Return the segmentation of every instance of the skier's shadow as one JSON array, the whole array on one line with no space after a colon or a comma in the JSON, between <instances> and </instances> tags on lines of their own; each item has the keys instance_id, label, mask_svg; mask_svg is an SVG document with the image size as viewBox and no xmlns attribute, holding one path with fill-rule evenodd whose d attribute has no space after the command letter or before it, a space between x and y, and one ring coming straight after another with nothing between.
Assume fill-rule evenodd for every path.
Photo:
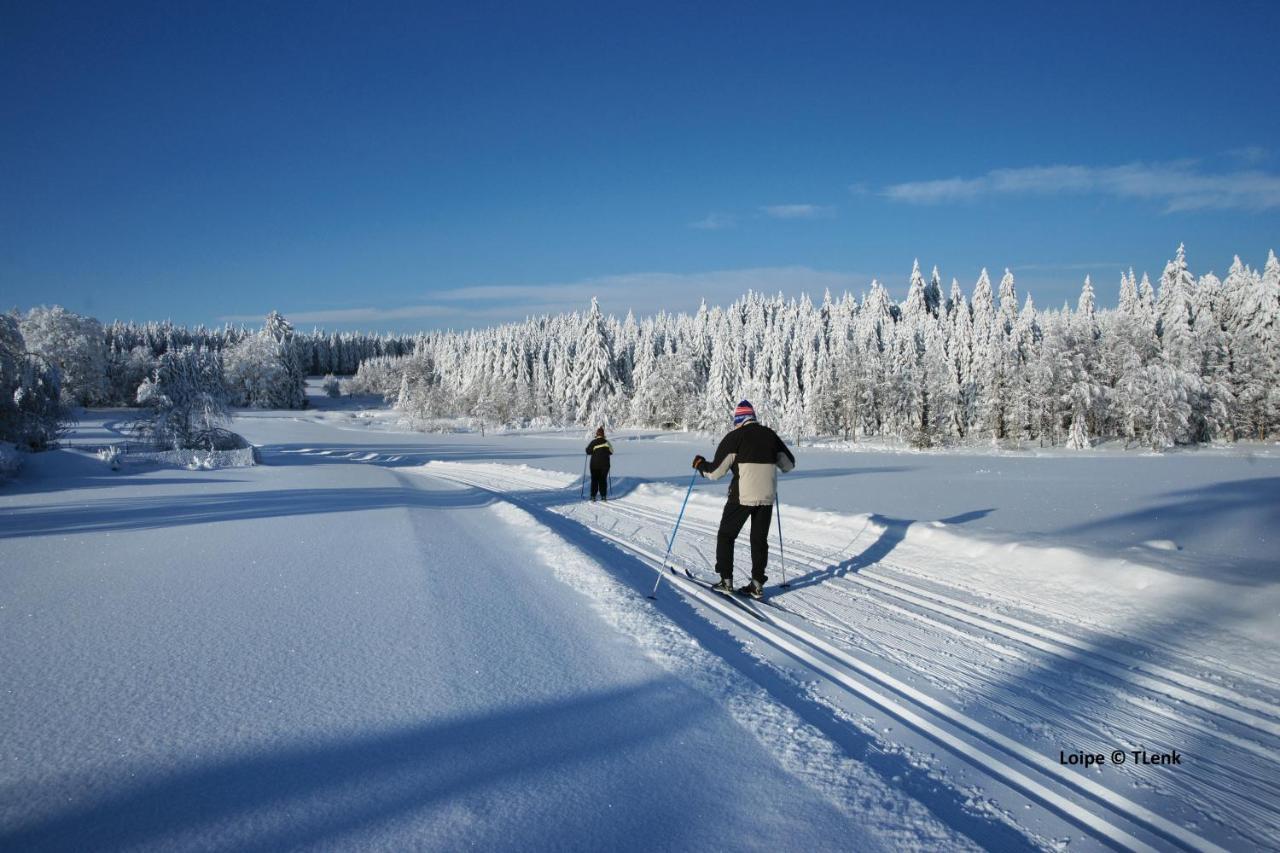
<instances>
[{"instance_id":1,"label":"skier's shadow","mask_svg":"<svg viewBox=\"0 0 1280 853\"><path fill-rule=\"evenodd\" d=\"M858 554L840 562L832 564L823 569L815 570L791 580L786 589L775 590L775 594L822 583L828 580L843 577L851 573L856 573L875 564L889 555L903 540L909 527L916 520L893 518L878 514L871 514L868 523L881 529L881 533L874 542ZM979 519L993 512L994 508L970 511L939 520L947 524L960 524Z\"/></svg>"}]
</instances>

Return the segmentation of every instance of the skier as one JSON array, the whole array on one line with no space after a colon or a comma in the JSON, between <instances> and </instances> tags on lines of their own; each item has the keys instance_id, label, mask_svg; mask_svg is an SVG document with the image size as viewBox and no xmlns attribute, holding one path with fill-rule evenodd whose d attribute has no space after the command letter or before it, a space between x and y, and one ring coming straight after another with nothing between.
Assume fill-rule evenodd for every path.
<instances>
[{"instance_id":1,"label":"skier","mask_svg":"<svg viewBox=\"0 0 1280 853\"><path fill-rule=\"evenodd\" d=\"M757 422L752 404L744 399L736 407L733 418L734 427L719 444L714 459L709 462L701 455L694 456L693 467L704 476L715 481L731 470L733 475L718 532L715 568L721 579L713 588L724 595L733 593L734 543L746 521L751 520L752 581L737 591L757 599L763 597L763 587L768 578L765 573L768 557L768 536L776 490L777 469L787 472L794 468L795 457L773 430Z\"/></svg>"},{"instance_id":2,"label":"skier","mask_svg":"<svg viewBox=\"0 0 1280 853\"><path fill-rule=\"evenodd\" d=\"M602 500L607 501L608 481L608 475L610 467L610 459L613 451L611 445L605 437L604 427L598 427L595 437L587 446L585 452L590 456L591 490L591 500L596 502L598 493Z\"/></svg>"}]
</instances>

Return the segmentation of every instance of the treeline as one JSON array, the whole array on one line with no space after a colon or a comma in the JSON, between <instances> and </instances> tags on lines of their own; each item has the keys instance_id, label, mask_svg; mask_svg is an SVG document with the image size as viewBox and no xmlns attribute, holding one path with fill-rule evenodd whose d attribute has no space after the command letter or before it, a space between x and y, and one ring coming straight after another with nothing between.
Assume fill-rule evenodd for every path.
<instances>
[{"instance_id":1,"label":"treeline","mask_svg":"<svg viewBox=\"0 0 1280 853\"><path fill-rule=\"evenodd\" d=\"M415 336L323 332L296 333L289 322L274 311L258 331L238 326L186 328L169 322L140 324L117 322L104 326L97 319L70 312L59 306L40 306L23 313L0 314L0 439L36 451L52 445L70 423L75 406L126 406L144 409L155 424L149 434L163 444L202 440L215 434L230 407L299 408L305 406L304 379L310 373L354 374L363 361L413 352ZM188 413L185 406L198 403L205 413Z\"/></svg>"},{"instance_id":2,"label":"treeline","mask_svg":"<svg viewBox=\"0 0 1280 853\"><path fill-rule=\"evenodd\" d=\"M960 442L1034 443L1082 448L1109 438L1156 448L1212 440L1271 439L1280 423L1280 266L1272 251L1261 272L1234 260L1225 278L1191 273L1181 245L1154 288L1147 275L1121 274L1118 308L1099 311L1087 277L1076 305L1040 311L1029 296L1020 302L1011 272L995 288L984 269L968 297L954 278L945 294L937 268L927 280L916 264L904 303L895 302L877 281L860 297L789 300L752 293L727 306L645 318L604 316L594 299L588 312L541 317L481 330L402 336L297 331L274 311L260 330L188 328L167 324L100 323L53 306L2 317L0 334L0 438L37 448L55 439L71 405L141 405L168 418L158 435L209 435L228 406L302 408L306 374L351 374L346 391L381 394L423 425L462 416L491 425L624 425L721 430L736 400L749 397L763 417L789 437L898 437L919 446ZM207 416L163 410L177 398L205 408Z\"/></svg>"},{"instance_id":3,"label":"treeline","mask_svg":"<svg viewBox=\"0 0 1280 853\"><path fill-rule=\"evenodd\" d=\"M108 374L114 373L122 377L122 381L108 384L108 393L113 404L126 404L137 384L130 388L133 372L119 367L131 360L157 359L166 352L192 347L222 352L259 331L241 326L226 326L221 328L185 327L168 322L155 322L142 324L115 321L103 329ZM381 335L359 332L331 332L315 329L309 332L292 332L294 344L301 369L312 375L334 374L340 376L352 376L363 361L375 357L404 355L413 352L417 335Z\"/></svg>"},{"instance_id":4,"label":"treeline","mask_svg":"<svg viewBox=\"0 0 1280 853\"><path fill-rule=\"evenodd\" d=\"M916 264L905 301L897 304L877 281L861 298L826 296L821 303L751 293L726 308L702 308L694 315L663 314L638 321L603 316L595 302L585 314L558 315L476 331L426 336L410 356L368 359L348 386L353 390L382 392L407 414L425 422L464 414L489 424L622 424L720 430L738 398L750 398L763 417L789 436L898 437L919 446L955 442L1033 443L1081 448L1107 438L1159 448L1195 442L1271 438L1280 422L1280 264L1272 251L1262 272L1234 260L1226 277L1192 275L1181 246L1160 277L1158 292L1146 275L1122 274L1118 308L1098 310L1091 280L1086 279L1075 307L1039 311L1029 296L1019 302L1013 275L1007 270L995 290L985 269L967 298L954 278L946 294L937 270L927 280Z\"/></svg>"}]
</instances>

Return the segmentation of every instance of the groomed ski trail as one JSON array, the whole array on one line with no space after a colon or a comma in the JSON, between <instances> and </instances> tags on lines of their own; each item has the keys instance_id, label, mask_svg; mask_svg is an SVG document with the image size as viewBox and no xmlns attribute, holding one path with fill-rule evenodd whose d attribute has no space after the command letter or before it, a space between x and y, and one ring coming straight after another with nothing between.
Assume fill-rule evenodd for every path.
<instances>
[{"instance_id":1,"label":"groomed ski trail","mask_svg":"<svg viewBox=\"0 0 1280 853\"><path fill-rule=\"evenodd\" d=\"M1104 786L1079 771L1058 765L1057 753L1032 750L1007 735L1038 723L1046 730L1063 727L1045 712L1054 699L1034 677L1038 671L1069 669L1070 683L1104 698L1092 703L1108 712L1104 721L1069 723L1064 729L1076 732L1079 748L1118 739L1154 747L1169 743L1170 732L1183 734L1183 743L1213 743L1230 753L1219 764L1208 748L1197 754L1197 773L1210 775L1167 778L1162 790L1188 799L1203 816L1238 814L1237 836L1264 843L1275 834L1276 779L1270 758L1280 724L1270 703L1163 662L1146 660L1077 635L962 598L957 590L940 591L936 581L928 582L883 561L871 572L832 572L831 554L806 544L790 527L786 552L793 588L773 601L789 613L776 615L769 629L791 631L791 640L764 637L776 647L795 641L845 665L861 658L884 661L899 682L927 680L911 701L930 715L948 717L946 724L986 741L1036 771L1022 781L1018 763L978 760L979 769L1049 806L1110 844L1128 831L1076 811L1080 807L1034 787L1043 775L1078 797L1084 794L1120 823L1148 836L1129 836L1135 849L1146 843L1190 849L1215 849L1194 820L1190 828L1122 795L1115 780ZM607 503L583 504L561 496L563 475L515 466L463 463L431 463L425 470L556 512L655 564L660 560L674 515L643 504L633 495L617 496ZM706 573L714 547L714 522L693 510L684 520L674 562ZM990 694L990 658L1022 667L1031 675L1028 685L1000 685ZM870 703L906 722L907 715L865 694ZM715 595L691 583L685 591L702 599ZM965 695L996 699L991 708L978 706ZM841 675L814 668L818 673L848 688ZM936 735L931 739L962 754L965 749ZM877 632L867 630L867 614L874 613ZM759 635L760 625L741 624Z\"/></svg>"}]
</instances>

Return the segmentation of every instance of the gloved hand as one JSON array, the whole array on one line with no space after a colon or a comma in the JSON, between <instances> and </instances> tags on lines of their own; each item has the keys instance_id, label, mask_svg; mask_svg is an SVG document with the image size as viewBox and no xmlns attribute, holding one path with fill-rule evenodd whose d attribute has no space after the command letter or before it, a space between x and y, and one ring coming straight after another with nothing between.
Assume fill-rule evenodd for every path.
<instances>
[{"instance_id":1,"label":"gloved hand","mask_svg":"<svg viewBox=\"0 0 1280 853\"><path fill-rule=\"evenodd\" d=\"M705 458L700 455L696 455L693 460L692 464L692 468L700 470L702 465L706 462Z\"/></svg>"}]
</instances>

